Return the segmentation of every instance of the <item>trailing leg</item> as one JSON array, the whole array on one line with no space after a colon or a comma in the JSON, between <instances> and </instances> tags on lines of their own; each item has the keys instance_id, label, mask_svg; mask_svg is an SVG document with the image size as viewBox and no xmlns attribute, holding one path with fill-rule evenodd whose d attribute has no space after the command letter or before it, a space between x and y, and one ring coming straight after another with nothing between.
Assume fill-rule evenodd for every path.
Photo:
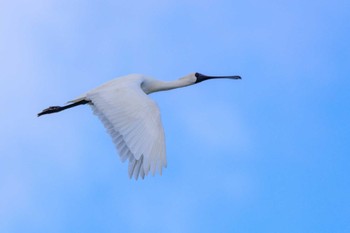
<instances>
[{"instance_id":1,"label":"trailing leg","mask_svg":"<svg viewBox=\"0 0 350 233\"><path fill-rule=\"evenodd\" d=\"M66 109L71 108L76 106L85 104L90 103L92 102L88 100L82 100L65 106L52 106L46 109L45 109L41 112L37 114L38 117L42 115L54 113L62 111Z\"/></svg>"}]
</instances>

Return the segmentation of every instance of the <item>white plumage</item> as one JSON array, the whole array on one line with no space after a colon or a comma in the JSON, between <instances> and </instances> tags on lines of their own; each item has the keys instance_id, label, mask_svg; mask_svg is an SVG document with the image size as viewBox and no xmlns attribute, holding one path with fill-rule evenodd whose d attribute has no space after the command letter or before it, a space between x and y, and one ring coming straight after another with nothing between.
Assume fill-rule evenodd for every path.
<instances>
[{"instance_id":1,"label":"white plumage","mask_svg":"<svg viewBox=\"0 0 350 233\"><path fill-rule=\"evenodd\" d=\"M240 76L207 76L197 73L192 73L177 80L167 82L156 80L146 76L138 74L133 74L121 77L110 81L80 96L76 99L69 102L71 104L62 107L56 106L43 110L38 116L61 111L68 108L87 103L92 107L94 114L98 116L111 136L122 161L129 161L128 173L130 178L133 177L138 180L138 176L144 178L150 171L154 175L157 171L162 175L162 170L167 164L166 159L165 138L158 105L147 95L153 92L167 90L191 85L208 79L217 78L223 78L240 79Z\"/></svg>"},{"instance_id":2,"label":"white plumage","mask_svg":"<svg viewBox=\"0 0 350 233\"><path fill-rule=\"evenodd\" d=\"M129 159L129 176L137 179L139 175L143 178L151 171L153 176L157 170L162 173L162 167L166 167L165 143L164 132L161 121L159 108L155 102L147 96L145 92L140 88L143 81L145 81L145 77L141 75L129 75L112 81L87 93L85 98L92 102L91 106L94 112L103 123L112 138L120 157L123 162Z\"/></svg>"}]
</instances>

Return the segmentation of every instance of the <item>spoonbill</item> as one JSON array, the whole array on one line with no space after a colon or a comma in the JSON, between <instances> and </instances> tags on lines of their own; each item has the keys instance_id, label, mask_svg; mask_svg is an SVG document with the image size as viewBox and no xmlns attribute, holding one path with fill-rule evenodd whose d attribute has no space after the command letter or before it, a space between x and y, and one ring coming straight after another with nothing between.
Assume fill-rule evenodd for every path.
<instances>
[{"instance_id":1,"label":"spoonbill","mask_svg":"<svg viewBox=\"0 0 350 233\"><path fill-rule=\"evenodd\" d=\"M90 105L95 115L97 115L102 122L112 138L120 157L123 162L129 159L128 172L130 178L134 177L137 180L139 176L143 178L151 171L153 175L158 171L162 175L162 168L167 166L165 144L165 138L158 105L146 95L159 91L164 91L196 84L206 80L222 78L231 79L241 79L241 76L209 76L198 73L192 73L174 81L160 81L144 75L138 74L132 74L117 78L89 91L73 100L69 101L67 106L52 106L37 114L39 116L59 112L63 110L77 106L86 104Z\"/></svg>"}]
</instances>

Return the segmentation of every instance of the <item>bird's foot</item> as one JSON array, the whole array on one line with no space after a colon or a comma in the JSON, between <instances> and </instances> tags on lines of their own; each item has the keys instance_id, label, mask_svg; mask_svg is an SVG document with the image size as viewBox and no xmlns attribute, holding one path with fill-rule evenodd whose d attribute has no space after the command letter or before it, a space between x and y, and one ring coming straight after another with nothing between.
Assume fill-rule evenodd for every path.
<instances>
[{"instance_id":1,"label":"bird's foot","mask_svg":"<svg viewBox=\"0 0 350 233\"><path fill-rule=\"evenodd\" d=\"M42 115L49 114L61 111L62 109L62 107L58 106L51 106L51 107L44 109L42 112L38 113L38 117Z\"/></svg>"}]
</instances>

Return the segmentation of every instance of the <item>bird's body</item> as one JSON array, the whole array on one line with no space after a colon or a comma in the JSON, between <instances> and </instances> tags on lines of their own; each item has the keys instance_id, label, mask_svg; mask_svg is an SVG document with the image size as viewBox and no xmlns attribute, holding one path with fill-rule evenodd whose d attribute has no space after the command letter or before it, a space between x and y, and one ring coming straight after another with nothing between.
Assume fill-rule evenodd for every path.
<instances>
[{"instance_id":1,"label":"bird's body","mask_svg":"<svg viewBox=\"0 0 350 233\"><path fill-rule=\"evenodd\" d=\"M164 131L161 122L159 109L154 101L148 97L141 84L149 86L153 80L142 75L134 74L121 77L110 81L88 92L76 100L72 103L85 99L92 102L91 106L94 112L103 123L113 140L122 161L129 160L129 177L134 176L135 180L140 176L143 178L150 170L153 174L158 170L161 174L162 168L166 166L165 146Z\"/></svg>"},{"instance_id":2,"label":"bird's body","mask_svg":"<svg viewBox=\"0 0 350 233\"><path fill-rule=\"evenodd\" d=\"M38 116L56 112L82 104L88 103L104 125L111 136L122 161L129 160L129 176L137 179L139 176L143 178L151 171L153 175L158 171L161 175L163 167L166 167L165 137L158 106L148 95L153 92L173 89L190 85L209 79L216 78L224 78L239 79L239 76L225 76L217 77L207 76L197 73L193 73L174 81L164 82L139 74L133 74L121 77L110 81L88 92L69 102L69 105L62 107L51 107L42 111Z\"/></svg>"}]
</instances>

